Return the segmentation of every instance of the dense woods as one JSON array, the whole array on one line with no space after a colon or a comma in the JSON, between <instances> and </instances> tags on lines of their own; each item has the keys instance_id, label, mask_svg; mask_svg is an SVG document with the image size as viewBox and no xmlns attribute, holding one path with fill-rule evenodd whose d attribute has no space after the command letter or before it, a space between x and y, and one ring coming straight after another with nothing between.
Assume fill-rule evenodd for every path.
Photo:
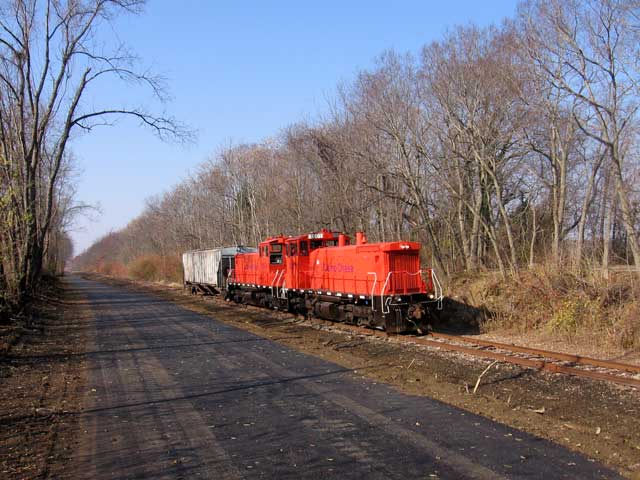
<instances>
[{"instance_id":1,"label":"dense woods","mask_svg":"<svg viewBox=\"0 0 640 480\"><path fill-rule=\"evenodd\" d=\"M478 269L498 270L504 277L538 263L562 265L576 272L597 266L606 277L610 265L640 265L638 167L640 9L637 2L605 0L579 1L541 0L521 3L516 17L491 28L455 27L439 40L424 46L417 57L388 51L378 58L374 68L360 73L349 84L340 87L327 117L314 123L297 123L261 143L226 146L172 190L149 200L144 212L124 229L107 235L77 259L76 267L124 274L129 269L151 276L180 279L178 255L185 250L232 244L254 245L268 235L313 231L323 227L350 232L365 229L372 240L404 238L419 240L425 247L425 261L447 274Z\"/></svg>"},{"instance_id":2,"label":"dense woods","mask_svg":"<svg viewBox=\"0 0 640 480\"><path fill-rule=\"evenodd\" d=\"M59 273L73 252L68 232L72 219L82 208L74 199L73 157L68 147L73 136L113 122L120 116L131 116L152 129L161 137L185 134L173 119L118 105L100 104L97 100L84 101L85 97L111 81L124 82L150 90L155 97L163 98L164 94L162 79L151 75L147 70L137 73L138 59L122 45L112 45L99 39L98 33L102 25L109 22L119 13L138 13L144 4L144 0L14 0L0 4L0 321L6 322L19 317L32 298L46 272Z\"/></svg>"}]
</instances>

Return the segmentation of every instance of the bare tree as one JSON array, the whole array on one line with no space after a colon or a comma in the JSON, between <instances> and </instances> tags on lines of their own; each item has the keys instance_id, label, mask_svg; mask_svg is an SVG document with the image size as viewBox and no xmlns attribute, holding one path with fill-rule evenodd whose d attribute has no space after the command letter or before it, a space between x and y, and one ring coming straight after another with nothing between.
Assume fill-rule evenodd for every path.
<instances>
[{"instance_id":1,"label":"bare tree","mask_svg":"<svg viewBox=\"0 0 640 480\"><path fill-rule=\"evenodd\" d=\"M69 141L74 131L91 131L95 126L111 124L118 116L130 116L152 129L161 137L187 138L188 132L170 117L154 115L142 109L123 106L110 106L94 109L82 100L92 88L109 79L140 85L147 88L161 100L165 97L162 79L136 69L137 59L119 45L110 54L99 47L96 38L99 27L121 12L139 13L145 0L13 0L0 6L0 146L3 198L11 211L11 227L2 238L4 275L11 275L10 287L17 305L23 304L36 287L42 271L45 243L54 215L56 190Z\"/></svg>"},{"instance_id":2,"label":"bare tree","mask_svg":"<svg viewBox=\"0 0 640 480\"><path fill-rule=\"evenodd\" d=\"M370 70L360 72L352 81L339 87L328 116L310 124L297 123L276 137L252 145L226 145L186 181L151 202L142 215L122 231L107 237L86 255L95 265L107 258L99 251L112 253L125 265L138 255L176 256L183 250L235 243L255 243L272 234L291 234L326 227L349 232L365 228L373 240L407 238L423 242L429 264L448 273L495 268L506 278L524 266L551 262L557 267L571 258L578 271L583 271L589 256L599 255L605 271L610 264L631 259L638 265L638 233L640 194L636 186L638 177L639 33L637 2L629 0L531 0L522 4L517 19L498 26L457 28L423 48L419 58L387 51Z\"/></svg>"},{"instance_id":3,"label":"bare tree","mask_svg":"<svg viewBox=\"0 0 640 480\"><path fill-rule=\"evenodd\" d=\"M612 165L611 172L629 247L640 277L640 248L629 182L627 178L630 158L631 133L636 122L640 101L638 96L640 76L638 53L637 5L633 2L621 0L590 0L586 1L566 0L541 0L524 5L521 11L521 17L525 26L530 55L554 87L572 96L587 113L583 116L574 111L574 118L583 133L606 148Z\"/></svg>"}]
</instances>

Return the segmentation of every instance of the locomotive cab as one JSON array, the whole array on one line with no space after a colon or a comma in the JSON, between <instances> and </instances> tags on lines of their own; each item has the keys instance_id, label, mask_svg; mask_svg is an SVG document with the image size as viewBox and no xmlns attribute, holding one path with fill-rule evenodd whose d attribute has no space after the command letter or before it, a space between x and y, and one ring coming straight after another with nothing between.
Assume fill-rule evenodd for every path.
<instances>
[{"instance_id":1,"label":"locomotive cab","mask_svg":"<svg viewBox=\"0 0 640 480\"><path fill-rule=\"evenodd\" d=\"M284 275L285 265L285 237L280 236L270 238L259 244L259 249L260 261L266 274L266 278L262 278L260 283L264 285L271 285L276 283L280 276Z\"/></svg>"},{"instance_id":2,"label":"locomotive cab","mask_svg":"<svg viewBox=\"0 0 640 480\"><path fill-rule=\"evenodd\" d=\"M286 247L285 252L286 270L285 283L286 287L302 292L306 289L311 288L310 279L313 272L313 264L312 259L315 258L317 250L327 248L348 245L351 238L343 234L323 229L319 232L286 238Z\"/></svg>"}]
</instances>

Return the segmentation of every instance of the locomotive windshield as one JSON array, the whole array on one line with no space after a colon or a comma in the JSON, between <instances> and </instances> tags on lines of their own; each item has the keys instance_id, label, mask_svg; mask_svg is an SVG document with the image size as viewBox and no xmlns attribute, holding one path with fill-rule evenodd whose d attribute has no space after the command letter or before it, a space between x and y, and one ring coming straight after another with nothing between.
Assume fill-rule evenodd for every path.
<instances>
[{"instance_id":1,"label":"locomotive windshield","mask_svg":"<svg viewBox=\"0 0 640 480\"><path fill-rule=\"evenodd\" d=\"M315 249L323 247L323 241L321 240L311 240L311 250L315 250Z\"/></svg>"},{"instance_id":2,"label":"locomotive windshield","mask_svg":"<svg viewBox=\"0 0 640 480\"><path fill-rule=\"evenodd\" d=\"M270 247L271 252L270 257L270 264L281 264L283 263L282 254L282 244L272 244Z\"/></svg>"},{"instance_id":3,"label":"locomotive windshield","mask_svg":"<svg viewBox=\"0 0 640 480\"><path fill-rule=\"evenodd\" d=\"M297 245L294 243L290 243L286 245L286 255L290 257L297 256Z\"/></svg>"}]
</instances>

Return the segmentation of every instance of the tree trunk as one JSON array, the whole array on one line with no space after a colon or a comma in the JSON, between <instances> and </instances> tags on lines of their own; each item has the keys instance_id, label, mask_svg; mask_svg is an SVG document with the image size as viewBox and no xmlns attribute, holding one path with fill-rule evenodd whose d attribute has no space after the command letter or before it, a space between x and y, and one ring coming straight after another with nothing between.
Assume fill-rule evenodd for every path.
<instances>
[{"instance_id":1,"label":"tree trunk","mask_svg":"<svg viewBox=\"0 0 640 480\"><path fill-rule=\"evenodd\" d=\"M536 210L535 205L532 204L532 232L530 244L529 259L529 267L530 269L534 267L534 261L535 245L537 234L537 225Z\"/></svg>"},{"instance_id":2,"label":"tree trunk","mask_svg":"<svg viewBox=\"0 0 640 480\"><path fill-rule=\"evenodd\" d=\"M612 195L610 190L608 188L603 192L604 212L602 234L602 238L603 246L601 263L603 277L609 279L609 263L613 217L614 206L616 197ZM610 182L608 180L605 186L609 186Z\"/></svg>"},{"instance_id":3,"label":"tree trunk","mask_svg":"<svg viewBox=\"0 0 640 480\"><path fill-rule=\"evenodd\" d=\"M582 262L586 225L589 208L593 199L593 192L595 187L595 183L601 160L598 164L593 166L581 208L580 217L578 223L578 233L574 255L574 268L578 271L580 271L582 267Z\"/></svg>"},{"instance_id":4,"label":"tree trunk","mask_svg":"<svg viewBox=\"0 0 640 480\"><path fill-rule=\"evenodd\" d=\"M614 148L612 154L614 161L613 170L615 181L615 188L620 208L623 223L627 236L627 241L633 257L636 270L636 274L640 279L640 247L635 227L635 223L628 195L622 174L622 170L618 156L617 149Z\"/></svg>"}]
</instances>

